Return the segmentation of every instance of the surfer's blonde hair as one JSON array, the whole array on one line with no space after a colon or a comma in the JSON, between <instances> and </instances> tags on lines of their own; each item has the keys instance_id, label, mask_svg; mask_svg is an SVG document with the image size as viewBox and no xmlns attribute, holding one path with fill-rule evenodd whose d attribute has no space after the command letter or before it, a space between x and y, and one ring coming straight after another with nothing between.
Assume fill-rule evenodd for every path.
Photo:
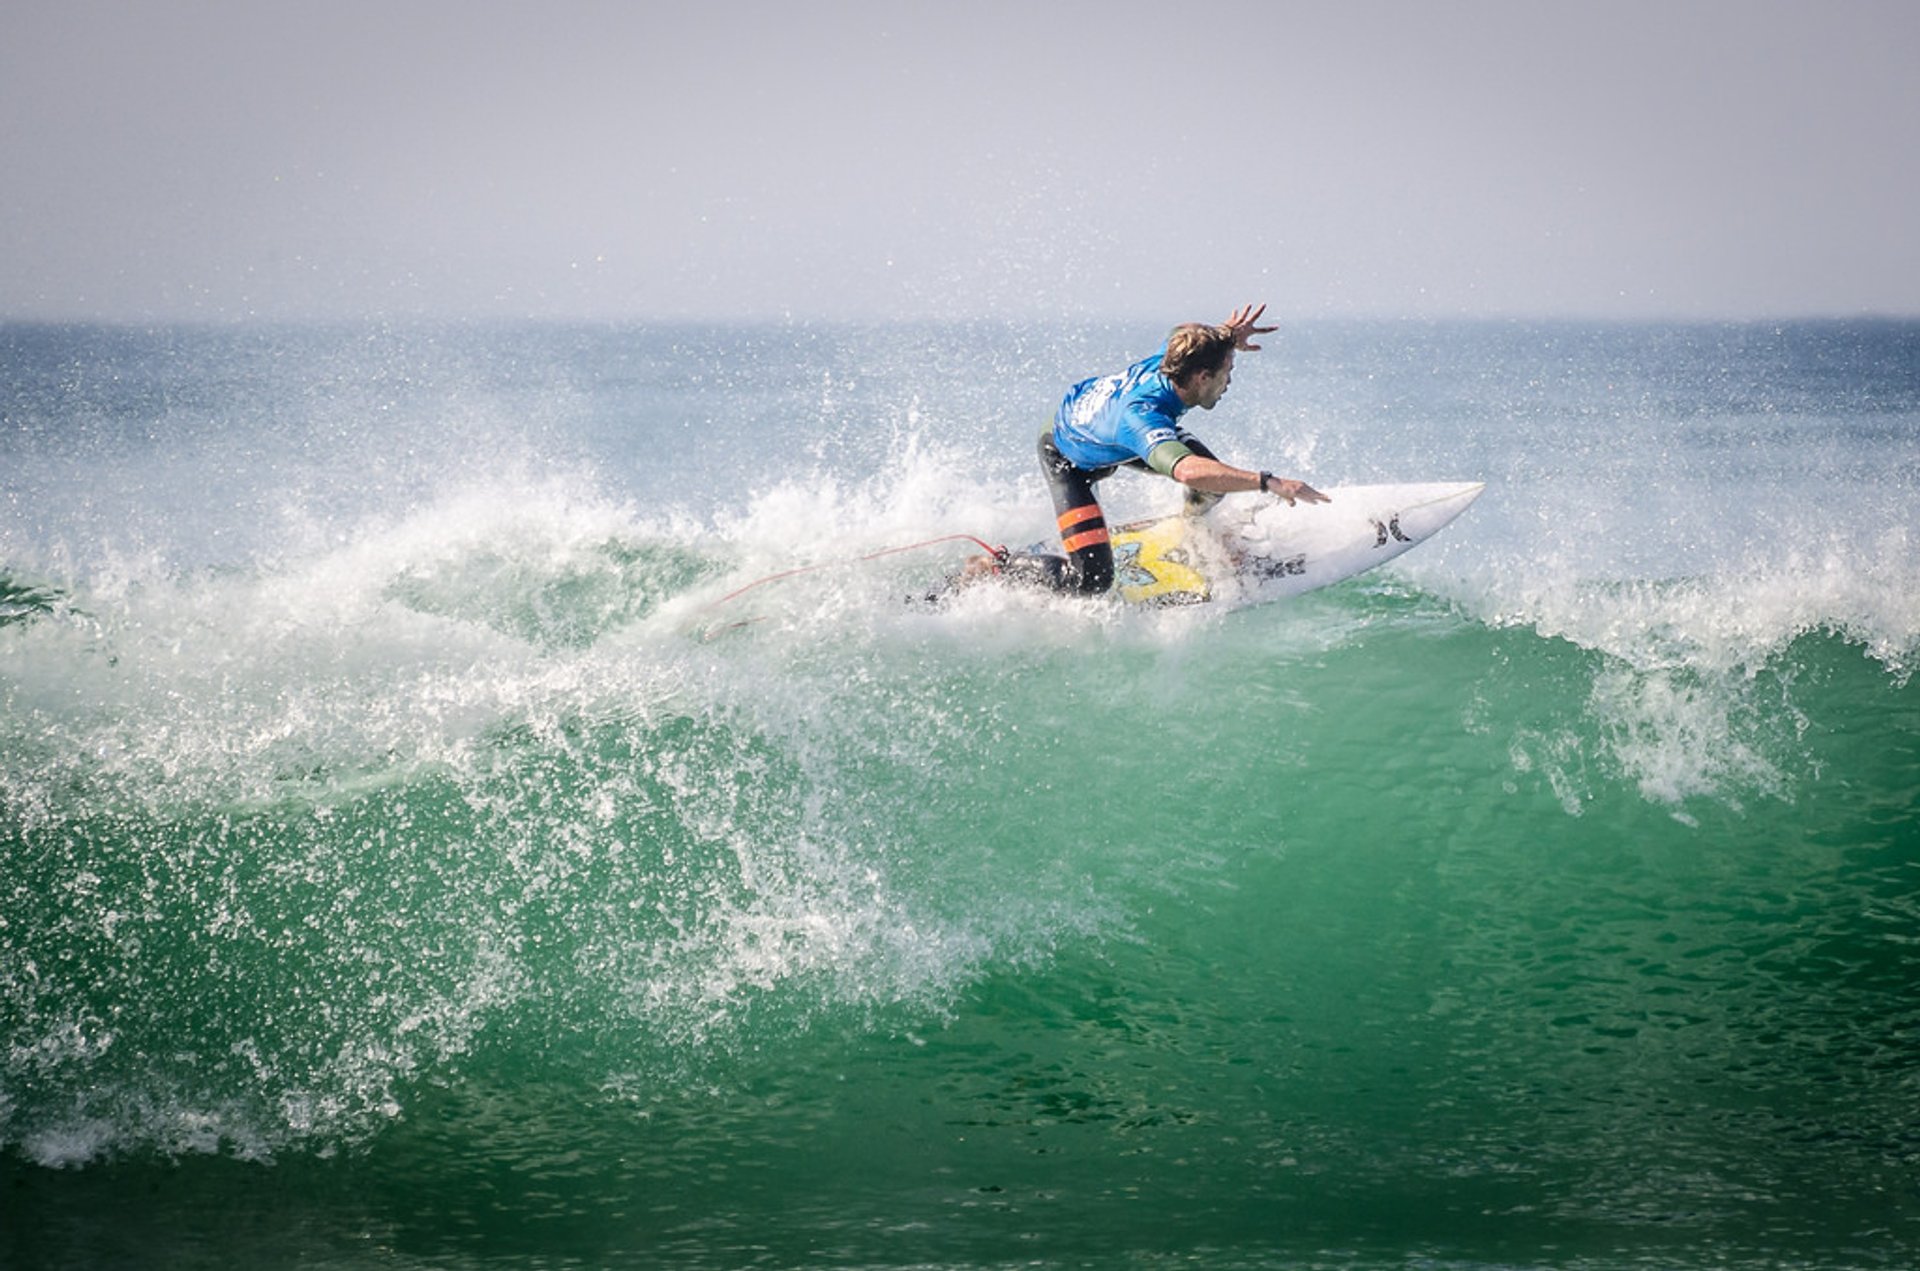
<instances>
[{"instance_id":1,"label":"surfer's blonde hair","mask_svg":"<svg viewBox=\"0 0 1920 1271\"><path fill-rule=\"evenodd\" d=\"M1187 323L1175 327L1169 334L1160 370L1172 383L1181 384L1193 375L1213 373L1223 366L1237 343L1233 329L1225 325Z\"/></svg>"}]
</instances>

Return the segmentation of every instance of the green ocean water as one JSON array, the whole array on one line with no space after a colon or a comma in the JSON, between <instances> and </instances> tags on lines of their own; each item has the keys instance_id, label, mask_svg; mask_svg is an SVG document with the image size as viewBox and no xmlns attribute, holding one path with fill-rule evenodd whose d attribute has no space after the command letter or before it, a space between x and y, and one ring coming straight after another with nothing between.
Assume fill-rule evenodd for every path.
<instances>
[{"instance_id":1,"label":"green ocean water","mask_svg":"<svg viewBox=\"0 0 1920 1271\"><path fill-rule=\"evenodd\" d=\"M646 335L486 333L390 373L404 429L374 433L326 393L364 354L303 335L295 359L188 334L15 333L0 667L0 1259L8 1266L533 1266L1902 1267L1920 1254L1919 719L1912 529L1915 332L1812 328L1781 337L1753 331L1301 331L1287 387L1330 420L1254 436L1342 479L1377 467L1368 433L1392 421L1421 468L1380 477L1491 477L1480 506L1401 565L1280 606L1160 613L979 590L938 608L902 602L959 559L952 546L848 565L859 551L961 527L1008 539L1036 516L1017 458L956 473L938 371L918 357L854 378L835 344L758 335L752 377L712 387L740 410L709 442L754 492L731 504L691 452L663 476L679 425L616 433L613 416L672 421L677 398L613 355ZM1015 380L1052 364L1000 332L967 334ZM566 374L515 378L510 351L546 339ZM1663 441L1599 478L1590 464L1624 433ZM238 493L230 503L172 479L196 456ZM1855 483L1852 501L1769 501L1782 486L1825 490ZM715 604L738 585L799 564L823 567ZM752 419L829 418L802 438ZM1577 368L1538 393L1541 366Z\"/></svg>"}]
</instances>

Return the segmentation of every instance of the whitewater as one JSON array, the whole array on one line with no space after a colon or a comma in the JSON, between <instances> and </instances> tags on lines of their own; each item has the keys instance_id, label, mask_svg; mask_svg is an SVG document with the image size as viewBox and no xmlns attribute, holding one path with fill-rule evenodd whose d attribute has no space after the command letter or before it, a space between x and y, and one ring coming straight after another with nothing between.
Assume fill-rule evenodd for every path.
<instances>
[{"instance_id":1,"label":"whitewater","mask_svg":"<svg viewBox=\"0 0 1920 1271\"><path fill-rule=\"evenodd\" d=\"M1453 526L1384 569L1278 605L1157 611L987 587L922 601L982 541L1026 545L1050 527L1031 439L1067 384L1152 351L1164 328L1000 325L0 327L0 1265L444 1266L1904 1267L1920 1256L1920 873L1920 323L1870 321L1753 324L1299 323L1243 359L1222 407L1188 422L1225 459L1319 484L1470 479L1488 489ZM1116 521L1172 509L1172 484L1123 473L1102 490Z\"/></svg>"}]
</instances>

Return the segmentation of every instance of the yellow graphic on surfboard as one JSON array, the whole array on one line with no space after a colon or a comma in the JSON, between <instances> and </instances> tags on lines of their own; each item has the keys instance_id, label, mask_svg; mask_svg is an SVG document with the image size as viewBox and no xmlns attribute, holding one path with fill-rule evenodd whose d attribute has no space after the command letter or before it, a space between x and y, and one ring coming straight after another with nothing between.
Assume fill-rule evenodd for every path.
<instances>
[{"instance_id":1,"label":"yellow graphic on surfboard","mask_svg":"<svg viewBox=\"0 0 1920 1271\"><path fill-rule=\"evenodd\" d=\"M1177 515L1132 523L1114 530L1111 537L1115 571L1115 586L1125 600L1136 603L1172 605L1203 603L1211 598L1211 583L1198 567L1196 544L1188 542L1192 519Z\"/></svg>"}]
</instances>

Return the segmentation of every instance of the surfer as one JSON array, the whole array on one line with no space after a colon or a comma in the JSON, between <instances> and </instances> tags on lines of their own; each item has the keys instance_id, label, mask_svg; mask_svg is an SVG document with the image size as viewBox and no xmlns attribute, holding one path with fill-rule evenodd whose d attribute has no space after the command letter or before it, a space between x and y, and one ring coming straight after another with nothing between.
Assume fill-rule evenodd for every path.
<instances>
[{"instance_id":1,"label":"surfer","mask_svg":"<svg viewBox=\"0 0 1920 1271\"><path fill-rule=\"evenodd\" d=\"M1258 326L1265 304L1241 306L1223 325L1187 323L1174 327L1160 350L1118 374L1083 380L1069 390L1039 442L1039 457L1054 505L1065 555L1010 553L998 565L1006 574L1065 592L1092 595L1106 592L1113 583L1114 567L1109 532L1093 486L1122 467L1158 472L1186 486L1186 514L1203 515L1226 493L1258 490L1294 502L1325 503L1329 498L1303 482L1225 464L1178 422L1190 408L1212 410L1229 388L1236 352L1260 349L1250 338L1277 329Z\"/></svg>"}]
</instances>

